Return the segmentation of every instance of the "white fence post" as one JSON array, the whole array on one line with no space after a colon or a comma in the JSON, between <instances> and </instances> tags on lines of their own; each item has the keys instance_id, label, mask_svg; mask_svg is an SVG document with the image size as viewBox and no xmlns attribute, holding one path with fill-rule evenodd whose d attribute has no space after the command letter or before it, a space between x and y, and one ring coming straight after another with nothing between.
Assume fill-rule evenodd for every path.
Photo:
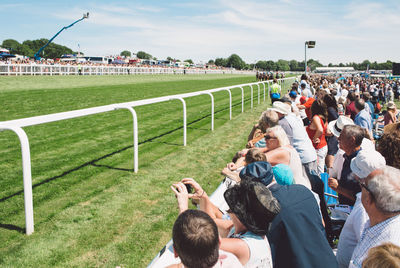
<instances>
[{"instance_id":1,"label":"white fence post","mask_svg":"<svg viewBox=\"0 0 400 268\"><path fill-rule=\"evenodd\" d=\"M211 131L215 130L214 129L214 98L212 94L213 93L207 92L205 93L203 93L209 95L211 99Z\"/></svg>"},{"instance_id":2,"label":"white fence post","mask_svg":"<svg viewBox=\"0 0 400 268\"><path fill-rule=\"evenodd\" d=\"M232 98L230 89L228 88L229 89L225 89L223 90L227 90L229 94L229 118L231 121L232 117Z\"/></svg>"},{"instance_id":3,"label":"white fence post","mask_svg":"<svg viewBox=\"0 0 400 268\"><path fill-rule=\"evenodd\" d=\"M23 173L24 195L25 216L26 234L29 235L34 232L33 207L32 183L30 154L29 141L27 136L25 132L22 128L13 126L0 126L0 130L10 130L16 133L20 141L21 147L22 159Z\"/></svg>"},{"instance_id":4,"label":"white fence post","mask_svg":"<svg viewBox=\"0 0 400 268\"><path fill-rule=\"evenodd\" d=\"M241 101L242 99L241 111L243 114L244 110L244 90L242 86L238 87L241 89Z\"/></svg>"},{"instance_id":5,"label":"white fence post","mask_svg":"<svg viewBox=\"0 0 400 268\"><path fill-rule=\"evenodd\" d=\"M250 85L251 89L251 109L253 109L253 87L254 86Z\"/></svg>"},{"instance_id":6,"label":"white fence post","mask_svg":"<svg viewBox=\"0 0 400 268\"><path fill-rule=\"evenodd\" d=\"M184 99L180 97L176 97L178 98L173 98L181 101L183 106L183 146L186 146L187 144L187 125L186 108L186 104Z\"/></svg>"},{"instance_id":7,"label":"white fence post","mask_svg":"<svg viewBox=\"0 0 400 268\"><path fill-rule=\"evenodd\" d=\"M133 121L133 138L134 156L134 172L137 173L138 171L138 129L137 116L136 112L133 108L128 106L126 107L120 106L122 107L118 107L115 109L126 109L130 111L132 115Z\"/></svg>"},{"instance_id":8,"label":"white fence post","mask_svg":"<svg viewBox=\"0 0 400 268\"><path fill-rule=\"evenodd\" d=\"M257 83L258 91L258 104L260 104L260 87L259 83Z\"/></svg>"}]
</instances>

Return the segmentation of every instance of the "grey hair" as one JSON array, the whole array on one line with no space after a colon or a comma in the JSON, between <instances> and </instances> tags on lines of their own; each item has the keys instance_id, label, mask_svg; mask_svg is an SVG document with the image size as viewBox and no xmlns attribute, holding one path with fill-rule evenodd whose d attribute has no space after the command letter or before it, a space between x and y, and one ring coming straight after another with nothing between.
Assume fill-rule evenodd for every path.
<instances>
[{"instance_id":1,"label":"grey hair","mask_svg":"<svg viewBox=\"0 0 400 268\"><path fill-rule=\"evenodd\" d=\"M345 125L343 128L342 133L344 130L345 134L346 139L347 138L354 137L355 141L355 147L357 147L361 145L362 141L365 136L365 132L364 132L363 128L357 125Z\"/></svg>"},{"instance_id":2,"label":"grey hair","mask_svg":"<svg viewBox=\"0 0 400 268\"><path fill-rule=\"evenodd\" d=\"M382 172L378 174L371 178L368 182L368 188L372 193L375 199L375 203L377 208L383 212L390 213L400 212L400 170L390 166L386 166L381 170Z\"/></svg>"},{"instance_id":3,"label":"grey hair","mask_svg":"<svg viewBox=\"0 0 400 268\"><path fill-rule=\"evenodd\" d=\"M290 145L290 142L285 131L284 130L280 125L278 125L267 129L266 133L271 132L273 132L275 137L276 137L279 143L280 147L288 145Z\"/></svg>"},{"instance_id":4,"label":"grey hair","mask_svg":"<svg viewBox=\"0 0 400 268\"><path fill-rule=\"evenodd\" d=\"M275 111L271 110L266 110L268 111L264 111L260 117L259 122L262 122L266 124L270 127L274 127L274 126L278 125L279 120L279 116L278 115Z\"/></svg>"}]
</instances>

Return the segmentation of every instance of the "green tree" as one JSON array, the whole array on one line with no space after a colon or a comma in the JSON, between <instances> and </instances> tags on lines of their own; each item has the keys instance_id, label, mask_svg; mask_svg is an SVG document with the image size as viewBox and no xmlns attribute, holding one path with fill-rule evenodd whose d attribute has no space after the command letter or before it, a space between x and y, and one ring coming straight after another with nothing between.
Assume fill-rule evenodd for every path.
<instances>
[{"instance_id":1,"label":"green tree","mask_svg":"<svg viewBox=\"0 0 400 268\"><path fill-rule=\"evenodd\" d=\"M3 40L1 47L8 49L12 53L19 53L20 50L22 45L17 41L13 39L5 39L7 40Z\"/></svg>"},{"instance_id":2,"label":"green tree","mask_svg":"<svg viewBox=\"0 0 400 268\"><path fill-rule=\"evenodd\" d=\"M226 67L232 67L239 70L244 69L246 64L237 54L233 54L227 58L227 63Z\"/></svg>"},{"instance_id":3,"label":"green tree","mask_svg":"<svg viewBox=\"0 0 400 268\"><path fill-rule=\"evenodd\" d=\"M279 59L276 64L277 70L282 71L289 71L290 69L289 62L285 60Z\"/></svg>"},{"instance_id":4,"label":"green tree","mask_svg":"<svg viewBox=\"0 0 400 268\"><path fill-rule=\"evenodd\" d=\"M269 60L267 61L266 62L266 70L268 71L272 71L276 70L276 65L274 61L270 60Z\"/></svg>"},{"instance_id":5,"label":"green tree","mask_svg":"<svg viewBox=\"0 0 400 268\"><path fill-rule=\"evenodd\" d=\"M259 60L261 61L258 61L255 65L256 68L263 70L267 70L267 62L265 61Z\"/></svg>"},{"instance_id":6,"label":"green tree","mask_svg":"<svg viewBox=\"0 0 400 268\"><path fill-rule=\"evenodd\" d=\"M137 53L137 57L141 59L152 59L152 55L149 54L143 51L138 51Z\"/></svg>"},{"instance_id":7,"label":"green tree","mask_svg":"<svg viewBox=\"0 0 400 268\"><path fill-rule=\"evenodd\" d=\"M216 58L215 61L215 65L217 66L226 67L227 65L227 59L221 58Z\"/></svg>"},{"instance_id":8,"label":"green tree","mask_svg":"<svg viewBox=\"0 0 400 268\"><path fill-rule=\"evenodd\" d=\"M307 62L307 68L308 66L311 70L315 70L317 66L318 67L322 67L323 65L319 62L318 61L313 59L309 59Z\"/></svg>"},{"instance_id":9,"label":"green tree","mask_svg":"<svg viewBox=\"0 0 400 268\"><path fill-rule=\"evenodd\" d=\"M291 71L297 71L299 67L299 65L297 61L295 60L291 60L289 63L290 72Z\"/></svg>"},{"instance_id":10,"label":"green tree","mask_svg":"<svg viewBox=\"0 0 400 268\"><path fill-rule=\"evenodd\" d=\"M121 56L127 57L131 57L131 53L132 52L125 50L121 52L120 55Z\"/></svg>"},{"instance_id":11,"label":"green tree","mask_svg":"<svg viewBox=\"0 0 400 268\"><path fill-rule=\"evenodd\" d=\"M194 64L193 63L192 59L187 59L183 61L186 62L190 64Z\"/></svg>"},{"instance_id":12,"label":"green tree","mask_svg":"<svg viewBox=\"0 0 400 268\"><path fill-rule=\"evenodd\" d=\"M212 59L211 58L208 62L208 64L213 65L215 64L214 60Z\"/></svg>"}]
</instances>

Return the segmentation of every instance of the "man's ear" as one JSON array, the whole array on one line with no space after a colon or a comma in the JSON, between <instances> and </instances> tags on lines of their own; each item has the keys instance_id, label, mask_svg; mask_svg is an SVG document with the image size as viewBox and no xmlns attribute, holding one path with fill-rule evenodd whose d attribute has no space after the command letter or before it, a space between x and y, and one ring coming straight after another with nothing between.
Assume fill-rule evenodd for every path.
<instances>
[{"instance_id":1,"label":"man's ear","mask_svg":"<svg viewBox=\"0 0 400 268\"><path fill-rule=\"evenodd\" d=\"M177 258L179 257L178 254L175 249L173 245L174 257Z\"/></svg>"}]
</instances>

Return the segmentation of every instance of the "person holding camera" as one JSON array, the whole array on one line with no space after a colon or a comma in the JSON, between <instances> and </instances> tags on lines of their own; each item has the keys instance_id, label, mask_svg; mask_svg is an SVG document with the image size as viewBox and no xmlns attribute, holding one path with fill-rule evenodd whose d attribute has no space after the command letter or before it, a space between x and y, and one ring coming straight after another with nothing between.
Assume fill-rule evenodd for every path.
<instances>
[{"instance_id":1,"label":"person holding camera","mask_svg":"<svg viewBox=\"0 0 400 268\"><path fill-rule=\"evenodd\" d=\"M218 218L215 212L217 208L212 204L206 192L202 189L200 185L192 179L186 178L171 187L177 197L179 210L184 212L188 207L188 199L193 198L199 200L200 209L208 214L213 218L221 233L228 233L228 236L220 239L220 249L234 254L244 267L272 267L272 263L271 250L266 235L270 223L280 210L279 202L274 198L269 190L261 182L248 181L244 181L230 188L224 193L224 197L229 207L228 216ZM185 184L189 184L194 188L194 193L188 193Z\"/></svg>"}]
</instances>

